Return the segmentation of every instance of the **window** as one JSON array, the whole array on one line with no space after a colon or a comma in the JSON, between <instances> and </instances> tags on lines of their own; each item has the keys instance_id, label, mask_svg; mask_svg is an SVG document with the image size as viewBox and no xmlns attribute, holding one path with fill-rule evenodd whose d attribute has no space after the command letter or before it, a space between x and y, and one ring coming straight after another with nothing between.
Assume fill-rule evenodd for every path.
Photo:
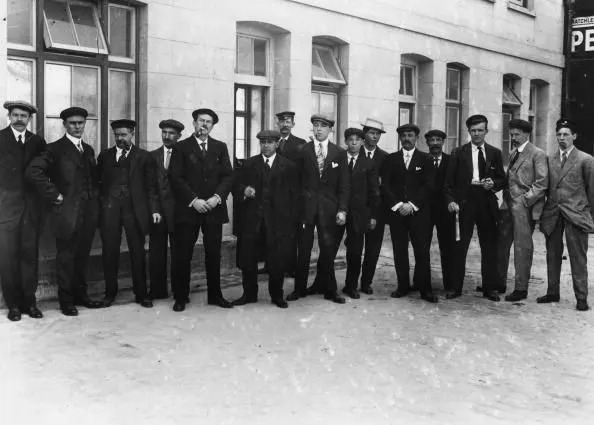
<instances>
[{"instance_id":1,"label":"window","mask_svg":"<svg viewBox=\"0 0 594 425\"><path fill-rule=\"evenodd\" d=\"M256 136L258 132L264 128L265 119L266 87L261 87L236 84L235 87L235 110L234 117L235 121L234 134L234 160L240 160L255 155L259 152L259 145L256 141Z\"/></svg>"},{"instance_id":2,"label":"window","mask_svg":"<svg viewBox=\"0 0 594 425\"><path fill-rule=\"evenodd\" d=\"M415 66L411 65L406 65L402 64L400 68L400 85L399 94L401 95L414 97L416 92L415 87Z\"/></svg>"},{"instance_id":3,"label":"window","mask_svg":"<svg viewBox=\"0 0 594 425\"><path fill-rule=\"evenodd\" d=\"M506 108L502 112L502 153L504 164L507 164L509 160L509 154L511 150L511 141L509 123L514 117L513 111Z\"/></svg>"},{"instance_id":4,"label":"window","mask_svg":"<svg viewBox=\"0 0 594 425\"><path fill-rule=\"evenodd\" d=\"M323 46L315 46L314 44L312 51L312 80L317 82L326 83L332 83L341 85L345 85L346 83L345 79L338 63L331 48Z\"/></svg>"},{"instance_id":5,"label":"window","mask_svg":"<svg viewBox=\"0 0 594 425\"><path fill-rule=\"evenodd\" d=\"M7 84L7 99L20 99L34 103L35 71L35 63L32 59L11 57L7 61L7 69L8 73ZM30 131L35 128L36 119L36 115L33 115L28 127Z\"/></svg>"},{"instance_id":6,"label":"window","mask_svg":"<svg viewBox=\"0 0 594 425\"><path fill-rule=\"evenodd\" d=\"M132 7L114 4L109 4L109 15L108 34L111 58L109 59L127 62L133 62L135 58L135 11Z\"/></svg>"},{"instance_id":7,"label":"window","mask_svg":"<svg viewBox=\"0 0 594 425\"><path fill-rule=\"evenodd\" d=\"M530 138L533 143L534 133L537 127L536 116L537 101L538 87L533 83L531 83L530 88L529 106L528 115L528 119L531 124L534 131L531 133Z\"/></svg>"},{"instance_id":8,"label":"window","mask_svg":"<svg viewBox=\"0 0 594 425\"><path fill-rule=\"evenodd\" d=\"M514 4L521 7L528 8L529 4L529 1L527 0L509 0L509 3Z\"/></svg>"},{"instance_id":9,"label":"window","mask_svg":"<svg viewBox=\"0 0 594 425\"><path fill-rule=\"evenodd\" d=\"M416 64L406 63L402 63L400 67L399 109L398 126L416 122L416 112L417 94L417 69Z\"/></svg>"},{"instance_id":10,"label":"window","mask_svg":"<svg viewBox=\"0 0 594 425\"><path fill-rule=\"evenodd\" d=\"M330 91L325 91L318 89L319 90L312 89L312 107L311 111L312 115L315 114L323 114L333 118L336 122L338 110L338 97L337 93Z\"/></svg>"},{"instance_id":11,"label":"window","mask_svg":"<svg viewBox=\"0 0 594 425\"><path fill-rule=\"evenodd\" d=\"M510 74L506 74L503 79L502 100L502 117L503 121L502 132L502 152L504 163L508 161L510 149L509 122L511 119L519 117L520 113L520 109L522 102L516 92L519 92L521 81L517 76Z\"/></svg>"},{"instance_id":12,"label":"window","mask_svg":"<svg viewBox=\"0 0 594 425\"><path fill-rule=\"evenodd\" d=\"M34 0L8 0L8 11L7 40L10 47L26 50L33 50L35 45L35 13Z\"/></svg>"},{"instance_id":13,"label":"window","mask_svg":"<svg viewBox=\"0 0 594 425\"><path fill-rule=\"evenodd\" d=\"M460 126L462 103L462 73L461 69L452 67L447 67L446 74L446 119L445 126L448 144L448 146L453 147L458 146L461 140L460 133Z\"/></svg>"},{"instance_id":14,"label":"window","mask_svg":"<svg viewBox=\"0 0 594 425\"><path fill-rule=\"evenodd\" d=\"M240 74L245 74L257 76L267 76L267 48L268 42L267 40L244 35L237 35L236 64L236 72Z\"/></svg>"}]
</instances>

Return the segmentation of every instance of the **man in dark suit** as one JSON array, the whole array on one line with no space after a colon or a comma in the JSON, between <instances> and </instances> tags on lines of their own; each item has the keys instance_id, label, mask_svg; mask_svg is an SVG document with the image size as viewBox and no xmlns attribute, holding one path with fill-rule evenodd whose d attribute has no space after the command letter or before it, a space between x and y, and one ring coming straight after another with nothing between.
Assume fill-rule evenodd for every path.
<instances>
[{"instance_id":1,"label":"man in dark suit","mask_svg":"<svg viewBox=\"0 0 594 425\"><path fill-rule=\"evenodd\" d=\"M501 151L485 142L485 137L488 132L488 119L483 115L473 115L467 119L466 125L471 138L470 142L454 150L450 157L444 190L450 214L458 214L459 230L459 239L455 242L453 266L451 272L451 288L446 291L446 299L461 297L465 272L466 256L475 225L477 229L481 253L482 295L492 301L500 301L497 289L497 224L499 217L499 206L495 192L505 188L505 179Z\"/></svg>"},{"instance_id":2,"label":"man in dark suit","mask_svg":"<svg viewBox=\"0 0 594 425\"><path fill-rule=\"evenodd\" d=\"M177 143L174 147L169 172L171 186L175 197L176 277L172 286L175 302L173 307L174 311L183 311L189 299L189 291L192 255L200 230L203 232L207 280L208 304L217 305L224 308L231 308L232 304L223 297L220 285L220 266L223 223L229 222L226 201L232 185L232 169L226 144L209 136L213 127L219 120L217 114L209 108L196 109L192 114L195 132L192 136Z\"/></svg>"},{"instance_id":3,"label":"man in dark suit","mask_svg":"<svg viewBox=\"0 0 594 425\"><path fill-rule=\"evenodd\" d=\"M78 316L77 304L93 309L100 307L101 303L90 299L87 292L86 272L88 259L99 218L99 199L97 175L97 165L93 148L82 140L88 113L84 108L71 107L62 111L60 115L66 132L62 138L48 145L46 154L35 158L30 164L27 170L27 178L35 184L41 196L49 205L48 223L56 238L56 271L60 309L65 316Z\"/></svg>"},{"instance_id":4,"label":"man in dark suit","mask_svg":"<svg viewBox=\"0 0 594 425\"><path fill-rule=\"evenodd\" d=\"M236 306L256 302L258 293L257 274L257 263L263 250L269 276L269 293L273 304L281 308L288 308L287 302L283 299L283 289L284 273L291 264L293 255L292 242L295 237L298 189L297 170L294 164L282 156L276 154L280 133L272 130L263 130L256 135L260 141L261 154L248 158L241 170L241 179L236 187L235 200L243 203L243 221L241 242L238 246L239 256L239 266L242 270L243 295L232 303Z\"/></svg>"},{"instance_id":5,"label":"man in dark suit","mask_svg":"<svg viewBox=\"0 0 594 425\"><path fill-rule=\"evenodd\" d=\"M42 154L46 148L46 143L43 139L27 130L27 126L37 109L26 101L6 101L3 106L8 112L9 126L0 131L0 277L4 300L8 309L8 319L12 321L21 320L21 311L33 318L41 318L43 315L37 307L35 294L38 282L38 244L41 224L40 201L35 186L25 179L25 170L33 158Z\"/></svg>"},{"instance_id":6,"label":"man in dark suit","mask_svg":"<svg viewBox=\"0 0 594 425\"><path fill-rule=\"evenodd\" d=\"M311 118L315 140L306 144L302 150L300 219L302 226L299 236L299 248L295 280L295 289L287 298L290 302L310 294L322 292L325 299L338 303L345 303L345 299L337 294L336 281L332 279L336 249L337 226L345 226L350 190L348 171L344 150L329 141L329 136L334 123L332 119L323 115L315 114ZM314 237L314 228L318 233L319 255L317 277L318 287L307 288L310 260Z\"/></svg>"},{"instance_id":7,"label":"man in dark suit","mask_svg":"<svg viewBox=\"0 0 594 425\"><path fill-rule=\"evenodd\" d=\"M364 235L365 241L365 247L361 273L361 292L368 294L373 294L372 284L383 241L387 214L385 206L380 198L377 210L375 228L367 230ZM364 145L361 149L361 154L372 161L379 179L379 174L384 161L387 157L388 153L377 146L380 140L381 135L385 133L383 124L381 121L371 118L367 118L364 124L362 124L365 137Z\"/></svg>"},{"instance_id":8,"label":"man in dark suit","mask_svg":"<svg viewBox=\"0 0 594 425\"><path fill-rule=\"evenodd\" d=\"M588 290L588 278L587 255L589 234L594 233L594 158L573 146L577 135L577 125L569 120L561 119L556 124L556 134L559 150L548 156L549 176L549 190L542 215L540 227L546 237L548 286L546 295L537 298L537 303L551 303L560 301L560 276L563 252L563 232L565 235L570 261L574 293L577 301L576 310L587 311L589 307L587 302Z\"/></svg>"},{"instance_id":9,"label":"man in dark suit","mask_svg":"<svg viewBox=\"0 0 594 425\"><path fill-rule=\"evenodd\" d=\"M146 282L145 239L150 230L150 225L161 221L154 163L150 154L132 143L136 124L133 120L121 119L111 123L116 145L100 153L98 160L98 169L101 203L101 228L103 262L106 290L103 303L107 308L113 304L118 290L118 273L120 252L121 232L124 227L131 262L133 288L136 302L149 309L153 304L148 294Z\"/></svg>"},{"instance_id":10,"label":"man in dark suit","mask_svg":"<svg viewBox=\"0 0 594 425\"><path fill-rule=\"evenodd\" d=\"M347 150L346 154L350 180L350 194L346 225L338 227L337 243L338 247L346 229L346 238L345 242L346 248L347 268L344 293L353 299L359 299L360 295L357 289L361 267L361 259L363 251L364 237L366 231L375 229L377 222L376 218L379 201L379 180L373 161L365 156L362 152L363 141L365 136L363 130L355 128L347 128L344 133Z\"/></svg>"},{"instance_id":11,"label":"man in dark suit","mask_svg":"<svg viewBox=\"0 0 594 425\"><path fill-rule=\"evenodd\" d=\"M167 265L168 241L170 249L170 266L171 283L175 280L174 208L175 200L170 186L168 173L173 147L179 139L184 128L183 124L173 118L159 122L163 145L150 153L155 162L156 177L161 208L163 215L162 220L158 223L153 223L151 227L149 245L150 299L168 299L167 272Z\"/></svg>"},{"instance_id":12,"label":"man in dark suit","mask_svg":"<svg viewBox=\"0 0 594 425\"><path fill-rule=\"evenodd\" d=\"M397 129L402 149L397 152L390 154L384 162L381 173L381 190L384 203L389 207L388 218L398 284L397 289L390 295L394 298L400 298L406 296L410 291L410 269L408 255L409 239L414 250L415 264L413 282L419 291L422 299L435 304L438 300L432 291L430 275L430 243L431 239L430 210L430 197L432 190L434 174L432 165L427 154L418 150L416 146L420 130L415 124L404 124Z\"/></svg>"},{"instance_id":13,"label":"man in dark suit","mask_svg":"<svg viewBox=\"0 0 594 425\"><path fill-rule=\"evenodd\" d=\"M440 130L435 129L427 132L425 135L426 142L429 148L430 160L434 170L434 175L433 188L430 199L431 238L435 227L437 231L437 236L440 253L443 285L446 291L452 288L450 270L452 266L452 252L454 247L455 237L455 222L452 214L449 213L443 188L449 159L449 155L443 152L443 146L447 137L446 133Z\"/></svg>"}]
</instances>

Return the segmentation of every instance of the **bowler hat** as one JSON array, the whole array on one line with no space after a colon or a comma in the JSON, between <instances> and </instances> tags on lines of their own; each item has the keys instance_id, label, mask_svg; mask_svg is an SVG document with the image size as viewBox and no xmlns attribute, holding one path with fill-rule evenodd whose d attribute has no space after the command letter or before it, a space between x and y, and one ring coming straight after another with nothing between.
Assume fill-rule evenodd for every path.
<instances>
[{"instance_id":1,"label":"bowler hat","mask_svg":"<svg viewBox=\"0 0 594 425\"><path fill-rule=\"evenodd\" d=\"M193 111L192 114L193 119L196 120L198 115L206 114L211 116L213 120L213 124L217 124L219 121L218 115L212 110L208 108L200 108Z\"/></svg>"}]
</instances>

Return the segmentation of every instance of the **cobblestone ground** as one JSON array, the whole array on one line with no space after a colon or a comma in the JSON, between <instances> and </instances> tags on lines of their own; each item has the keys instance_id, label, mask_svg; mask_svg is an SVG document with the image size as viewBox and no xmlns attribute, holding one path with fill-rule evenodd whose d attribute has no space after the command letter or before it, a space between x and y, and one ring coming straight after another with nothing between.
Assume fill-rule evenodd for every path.
<instances>
[{"instance_id":1,"label":"cobblestone ground","mask_svg":"<svg viewBox=\"0 0 594 425\"><path fill-rule=\"evenodd\" d=\"M130 302L132 293L121 293L118 306L96 311L81 309L78 319L60 315L54 302L42 304L46 318L36 321L25 316L19 324L0 319L0 416L2 423L41 424L477 424L592 424L594 415L594 312L576 312L567 260L564 264L562 299L559 304L537 305L534 299L546 291L543 238L539 235L528 301L515 304L485 301L473 292L479 278L478 244L472 243L464 297L449 302L441 297L439 305L430 305L413 296L397 300L389 298L395 279L389 244L385 243L377 273L376 293L340 306L312 296L291 304L287 311L270 305L264 280L260 283L260 303L228 310L205 305L204 276L197 275L193 281L202 285L194 291L188 309L182 314L171 312L171 300L157 301L154 309L144 309ZM231 300L241 294L239 273L225 274L224 293ZM440 288L439 259L434 245L433 286ZM339 283L344 279L344 255L337 261ZM293 290L290 279L285 290Z\"/></svg>"}]
</instances>

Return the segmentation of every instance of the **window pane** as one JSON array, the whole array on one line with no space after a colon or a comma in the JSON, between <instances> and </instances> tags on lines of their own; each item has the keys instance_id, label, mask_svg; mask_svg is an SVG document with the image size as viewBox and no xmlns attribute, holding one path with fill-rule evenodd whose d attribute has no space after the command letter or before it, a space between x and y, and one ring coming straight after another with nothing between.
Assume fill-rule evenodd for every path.
<instances>
[{"instance_id":1,"label":"window pane","mask_svg":"<svg viewBox=\"0 0 594 425\"><path fill-rule=\"evenodd\" d=\"M259 76L266 76L266 48L267 44L266 40L254 39L254 75Z\"/></svg>"},{"instance_id":2,"label":"window pane","mask_svg":"<svg viewBox=\"0 0 594 425\"><path fill-rule=\"evenodd\" d=\"M402 125L414 122L414 118L413 114L414 110L414 106L413 104L405 103L400 103L399 106L399 125Z\"/></svg>"},{"instance_id":3,"label":"window pane","mask_svg":"<svg viewBox=\"0 0 594 425\"><path fill-rule=\"evenodd\" d=\"M321 92L320 95L320 113L327 115L335 119L336 115L336 103L337 98L336 94L332 93L325 93Z\"/></svg>"},{"instance_id":4,"label":"window pane","mask_svg":"<svg viewBox=\"0 0 594 425\"><path fill-rule=\"evenodd\" d=\"M88 111L90 116L98 116L98 102L99 84L98 69L85 67L80 67L72 66L72 105L83 107Z\"/></svg>"},{"instance_id":5,"label":"window pane","mask_svg":"<svg viewBox=\"0 0 594 425\"><path fill-rule=\"evenodd\" d=\"M8 59L7 64L8 73L7 96L8 99L22 99L33 103L33 62L24 60Z\"/></svg>"},{"instance_id":6,"label":"window pane","mask_svg":"<svg viewBox=\"0 0 594 425\"><path fill-rule=\"evenodd\" d=\"M71 67L57 64L46 64L45 69L45 114L51 116L58 116L62 110L71 106Z\"/></svg>"},{"instance_id":7,"label":"window pane","mask_svg":"<svg viewBox=\"0 0 594 425\"><path fill-rule=\"evenodd\" d=\"M313 114L311 115L320 113L320 93L318 92L312 92L312 108L311 112Z\"/></svg>"},{"instance_id":8,"label":"window pane","mask_svg":"<svg viewBox=\"0 0 594 425\"><path fill-rule=\"evenodd\" d=\"M452 138L457 140L459 135L459 107L446 107L446 132L448 139Z\"/></svg>"},{"instance_id":9,"label":"window pane","mask_svg":"<svg viewBox=\"0 0 594 425\"><path fill-rule=\"evenodd\" d=\"M252 75L254 71L253 59L253 48L252 39L250 38L238 36L237 39L237 73L249 74Z\"/></svg>"},{"instance_id":10,"label":"window pane","mask_svg":"<svg viewBox=\"0 0 594 425\"><path fill-rule=\"evenodd\" d=\"M125 118L134 119L133 95L134 91L134 73L114 70L109 70L109 120L111 121L116 119Z\"/></svg>"},{"instance_id":11,"label":"window pane","mask_svg":"<svg viewBox=\"0 0 594 425\"><path fill-rule=\"evenodd\" d=\"M235 141L235 158L240 159L245 159L245 117L235 117L235 132L236 136Z\"/></svg>"},{"instance_id":12,"label":"window pane","mask_svg":"<svg viewBox=\"0 0 594 425\"><path fill-rule=\"evenodd\" d=\"M8 0L7 38L9 43L13 43L32 46L33 44L32 24L33 20L33 9L31 0Z\"/></svg>"},{"instance_id":13,"label":"window pane","mask_svg":"<svg viewBox=\"0 0 594 425\"><path fill-rule=\"evenodd\" d=\"M76 33L77 34L80 45L84 47L94 48L104 50L105 48L102 37L99 33L99 29L93 13L95 12L91 6L71 4L71 11Z\"/></svg>"},{"instance_id":14,"label":"window pane","mask_svg":"<svg viewBox=\"0 0 594 425\"><path fill-rule=\"evenodd\" d=\"M249 140L255 142L250 144L248 153L250 156L259 153L259 148L258 143L254 143L258 140L256 136L259 131L262 130L262 120L264 112L264 89L257 87L251 88L251 119L250 136Z\"/></svg>"},{"instance_id":15,"label":"window pane","mask_svg":"<svg viewBox=\"0 0 594 425\"><path fill-rule=\"evenodd\" d=\"M323 68L318 55L317 50L318 49L313 49L312 54L312 79L315 80L326 78L326 74Z\"/></svg>"},{"instance_id":16,"label":"window pane","mask_svg":"<svg viewBox=\"0 0 594 425\"><path fill-rule=\"evenodd\" d=\"M405 67L405 95L412 96L414 95L413 86L413 67Z\"/></svg>"},{"instance_id":17,"label":"window pane","mask_svg":"<svg viewBox=\"0 0 594 425\"><path fill-rule=\"evenodd\" d=\"M124 8L110 6L109 29L109 36L111 52L112 55L131 58L132 56L132 37L134 29L132 26L132 11Z\"/></svg>"},{"instance_id":18,"label":"window pane","mask_svg":"<svg viewBox=\"0 0 594 425\"><path fill-rule=\"evenodd\" d=\"M57 140L63 136L65 132L63 125L63 121L59 118L49 118L45 117L45 123L44 132L45 138L48 143L51 143Z\"/></svg>"},{"instance_id":19,"label":"window pane","mask_svg":"<svg viewBox=\"0 0 594 425\"><path fill-rule=\"evenodd\" d=\"M237 88L236 91L236 107L235 105L236 111L243 112L246 110L245 99L245 89L243 88Z\"/></svg>"},{"instance_id":20,"label":"window pane","mask_svg":"<svg viewBox=\"0 0 594 425\"><path fill-rule=\"evenodd\" d=\"M319 49L318 50L323 67L326 72L326 77L337 80L343 80L340 70L339 70L335 59L332 54L331 50Z\"/></svg>"},{"instance_id":21,"label":"window pane","mask_svg":"<svg viewBox=\"0 0 594 425\"><path fill-rule=\"evenodd\" d=\"M45 0L44 7L48 29L50 33L53 43L76 45L73 29L68 14L66 3L53 0Z\"/></svg>"},{"instance_id":22,"label":"window pane","mask_svg":"<svg viewBox=\"0 0 594 425\"><path fill-rule=\"evenodd\" d=\"M448 68L447 71L447 79L446 98L447 100L456 101L460 101L460 71L456 69Z\"/></svg>"},{"instance_id":23,"label":"window pane","mask_svg":"<svg viewBox=\"0 0 594 425\"><path fill-rule=\"evenodd\" d=\"M99 133L98 135L99 125L98 120L94 119L87 119L84 132L83 139L84 141L94 147L96 153L100 152Z\"/></svg>"}]
</instances>

